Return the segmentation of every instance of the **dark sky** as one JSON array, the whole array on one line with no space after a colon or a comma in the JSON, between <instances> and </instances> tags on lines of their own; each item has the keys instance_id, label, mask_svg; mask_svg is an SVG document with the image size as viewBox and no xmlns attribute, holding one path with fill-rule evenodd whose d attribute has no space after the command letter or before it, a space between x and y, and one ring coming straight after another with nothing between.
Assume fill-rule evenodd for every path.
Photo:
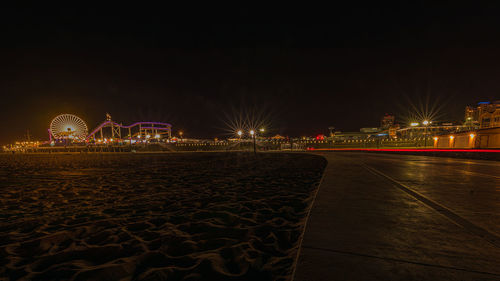
<instances>
[{"instance_id":1,"label":"dark sky","mask_svg":"<svg viewBox=\"0 0 500 281\"><path fill-rule=\"evenodd\" d=\"M45 139L49 121L59 113L73 113L83 118L91 128L98 126L108 111L116 121L126 124L135 121L165 121L173 124L175 133L180 128L190 137L214 137L224 135L224 114L234 110L261 109L272 116L273 133L288 135L312 135L328 132L328 125L343 131L358 131L360 127L377 127L383 113L394 113L401 122L410 102L417 104L427 98L431 104L442 105L442 120L462 120L464 106L481 101L500 99L500 19L497 7L479 7L444 5L419 5L394 7L366 6L358 3L351 7L299 10L287 13L290 23L246 24L235 23L213 24L219 17L200 17L196 14L173 18L158 8L117 10L91 8L23 9L1 9L0 93L2 106L0 112L0 143L4 144L23 137L27 128L38 139ZM313 24L315 19L323 20L329 24Z\"/></svg>"}]
</instances>

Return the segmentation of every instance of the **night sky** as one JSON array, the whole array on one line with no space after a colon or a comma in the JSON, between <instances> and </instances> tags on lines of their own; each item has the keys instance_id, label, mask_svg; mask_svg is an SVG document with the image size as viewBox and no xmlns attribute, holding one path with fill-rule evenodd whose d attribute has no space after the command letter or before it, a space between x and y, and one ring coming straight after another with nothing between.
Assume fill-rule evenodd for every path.
<instances>
[{"instance_id":1,"label":"night sky","mask_svg":"<svg viewBox=\"0 0 500 281\"><path fill-rule=\"evenodd\" d=\"M0 143L4 144L23 138L27 128L36 138L45 140L49 121L59 113L73 113L83 118L92 129L105 119L105 113L109 112L115 121L128 124L134 121L165 121L174 125L174 134L181 128L187 137L211 138L224 136L224 120L229 112L243 110L260 110L271 116L272 132L290 136L314 135L328 132L328 127L333 126L342 131L359 131L359 127L377 127L384 113L396 114L398 121L403 122L409 104L427 100L442 107L441 120L462 121L464 106L482 101L500 99L500 18L496 7L440 6L364 6L359 3L354 6L290 12L288 21L265 24L239 24L230 19L224 24L212 24L218 17L198 17L203 12L191 13L189 18L173 17L161 9L100 10L95 8L19 9L1 9L0 93L2 106L0 112ZM312 24L314 18L325 20L328 24Z\"/></svg>"}]
</instances>

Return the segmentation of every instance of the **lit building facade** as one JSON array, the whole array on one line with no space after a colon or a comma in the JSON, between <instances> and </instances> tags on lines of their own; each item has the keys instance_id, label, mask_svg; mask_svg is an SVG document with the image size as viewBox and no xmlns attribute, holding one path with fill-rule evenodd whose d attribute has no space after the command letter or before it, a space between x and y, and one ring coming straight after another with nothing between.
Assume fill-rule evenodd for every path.
<instances>
[{"instance_id":1,"label":"lit building facade","mask_svg":"<svg viewBox=\"0 0 500 281\"><path fill-rule=\"evenodd\" d=\"M395 122L395 116L391 114L387 114L387 113L382 117L381 122L381 130L386 130L393 126Z\"/></svg>"},{"instance_id":2,"label":"lit building facade","mask_svg":"<svg viewBox=\"0 0 500 281\"><path fill-rule=\"evenodd\" d=\"M465 110L465 121L464 125L470 128L480 128L480 129L500 127L500 101L496 101L494 102L481 102L475 107L471 106L467 106Z\"/></svg>"},{"instance_id":3,"label":"lit building facade","mask_svg":"<svg viewBox=\"0 0 500 281\"><path fill-rule=\"evenodd\" d=\"M443 122L439 123L433 123L427 126L421 125L417 123L417 125L403 128L397 130L398 135L403 138L410 138L425 137L429 138L432 136L444 134L455 133L468 130L465 125L458 125L451 122Z\"/></svg>"},{"instance_id":4,"label":"lit building facade","mask_svg":"<svg viewBox=\"0 0 500 281\"><path fill-rule=\"evenodd\" d=\"M500 148L500 101L496 101L494 102L481 102L476 105L478 106L467 106L465 109L465 121L463 127L468 130L454 133L451 132L445 135L436 135L434 138L434 147L439 148Z\"/></svg>"},{"instance_id":5,"label":"lit building facade","mask_svg":"<svg viewBox=\"0 0 500 281\"><path fill-rule=\"evenodd\" d=\"M500 127L500 101L496 101L492 103L484 103L479 106L478 111L479 120L480 126L481 129L488 128L493 128Z\"/></svg>"}]
</instances>

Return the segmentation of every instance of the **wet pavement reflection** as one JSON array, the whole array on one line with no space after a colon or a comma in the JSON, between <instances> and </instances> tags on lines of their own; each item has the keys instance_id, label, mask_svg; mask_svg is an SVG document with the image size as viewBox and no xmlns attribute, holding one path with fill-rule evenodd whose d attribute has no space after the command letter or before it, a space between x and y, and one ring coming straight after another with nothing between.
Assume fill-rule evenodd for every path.
<instances>
[{"instance_id":1,"label":"wet pavement reflection","mask_svg":"<svg viewBox=\"0 0 500 281\"><path fill-rule=\"evenodd\" d=\"M306 227L294 280L500 280L500 162L419 156L370 153L331 152L322 154L329 162Z\"/></svg>"}]
</instances>

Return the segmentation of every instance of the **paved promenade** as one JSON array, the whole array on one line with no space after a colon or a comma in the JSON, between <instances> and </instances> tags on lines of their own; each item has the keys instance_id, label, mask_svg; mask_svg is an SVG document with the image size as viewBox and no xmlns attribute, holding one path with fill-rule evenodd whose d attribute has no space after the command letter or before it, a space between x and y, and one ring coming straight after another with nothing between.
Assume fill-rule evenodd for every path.
<instances>
[{"instance_id":1,"label":"paved promenade","mask_svg":"<svg viewBox=\"0 0 500 281\"><path fill-rule=\"evenodd\" d=\"M500 280L500 162L414 156L365 153L323 153L329 162L308 222L298 261L294 280L300 281L343 280Z\"/></svg>"}]
</instances>

